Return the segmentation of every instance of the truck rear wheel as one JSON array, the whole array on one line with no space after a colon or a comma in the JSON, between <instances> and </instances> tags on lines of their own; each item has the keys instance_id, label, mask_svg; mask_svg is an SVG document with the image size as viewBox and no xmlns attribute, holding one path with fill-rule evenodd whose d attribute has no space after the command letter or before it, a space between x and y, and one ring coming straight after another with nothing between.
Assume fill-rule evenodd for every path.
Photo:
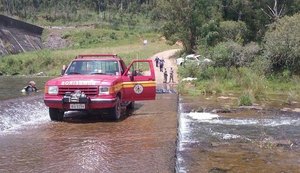
<instances>
[{"instance_id":1,"label":"truck rear wheel","mask_svg":"<svg viewBox=\"0 0 300 173\"><path fill-rule=\"evenodd\" d=\"M63 120L64 112L64 111L59 109L53 108L49 108L49 112L50 118L52 121L61 121Z\"/></svg>"},{"instance_id":2,"label":"truck rear wheel","mask_svg":"<svg viewBox=\"0 0 300 173\"><path fill-rule=\"evenodd\" d=\"M114 120L119 120L121 116L122 113L121 102L119 97L116 98L116 103L114 107L112 108L111 109L111 118Z\"/></svg>"}]
</instances>

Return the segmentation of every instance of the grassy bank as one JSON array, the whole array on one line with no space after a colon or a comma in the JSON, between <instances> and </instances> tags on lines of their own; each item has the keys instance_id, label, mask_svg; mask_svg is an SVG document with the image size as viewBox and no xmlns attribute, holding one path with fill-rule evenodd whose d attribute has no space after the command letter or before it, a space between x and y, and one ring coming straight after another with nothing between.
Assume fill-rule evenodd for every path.
<instances>
[{"instance_id":1,"label":"grassy bank","mask_svg":"<svg viewBox=\"0 0 300 173\"><path fill-rule=\"evenodd\" d=\"M300 100L300 80L299 76L290 76L288 77L283 74L279 74L275 76L271 76L259 75L256 71L249 68L238 68L240 69L233 68L229 69L223 68L216 68L210 67L202 69L193 65L185 67L179 67L179 74L181 78L190 77L194 77L198 80L191 81L187 81L181 82L178 88L181 95L187 95L195 96L204 95L223 95L228 96L233 95L238 96L238 105L251 105L255 103L271 100L280 95L280 99L286 104L289 105Z\"/></svg>"},{"instance_id":2,"label":"grassy bank","mask_svg":"<svg viewBox=\"0 0 300 173\"><path fill-rule=\"evenodd\" d=\"M70 43L69 47L61 50L44 50L40 51L23 53L15 55L5 56L0 59L0 72L6 75L12 75L17 74L26 75L30 75L42 72L49 76L58 75L63 64L68 64L76 55L81 54L106 53L118 54L124 59L127 64L133 59L139 58L140 59L144 59L156 53L167 49L174 48L174 47L167 45L164 41L160 39L160 35L156 33L135 33L128 31L120 31L97 28L82 28L80 29L76 28L72 29L68 28L55 34L60 34L63 38L67 39ZM145 39L149 40L147 45L143 45L143 40ZM43 37L46 39L51 32L47 32Z\"/></svg>"}]
</instances>

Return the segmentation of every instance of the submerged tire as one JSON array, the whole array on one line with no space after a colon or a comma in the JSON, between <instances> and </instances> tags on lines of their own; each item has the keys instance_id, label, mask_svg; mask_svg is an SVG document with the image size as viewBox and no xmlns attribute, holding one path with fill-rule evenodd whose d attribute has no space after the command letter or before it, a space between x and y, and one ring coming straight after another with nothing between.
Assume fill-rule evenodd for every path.
<instances>
[{"instance_id":1,"label":"submerged tire","mask_svg":"<svg viewBox=\"0 0 300 173\"><path fill-rule=\"evenodd\" d=\"M64 116L64 111L59 109L53 108L49 108L49 112L50 118L52 121L62 121Z\"/></svg>"},{"instance_id":2,"label":"submerged tire","mask_svg":"<svg viewBox=\"0 0 300 173\"><path fill-rule=\"evenodd\" d=\"M114 107L112 108L111 109L110 114L112 115L110 115L113 120L119 120L121 117L122 113L121 102L119 97L116 98L116 103Z\"/></svg>"},{"instance_id":3,"label":"submerged tire","mask_svg":"<svg viewBox=\"0 0 300 173\"><path fill-rule=\"evenodd\" d=\"M126 108L128 109L126 110L133 110L134 108L135 102L133 100L131 103L130 101L130 105L129 103Z\"/></svg>"}]
</instances>

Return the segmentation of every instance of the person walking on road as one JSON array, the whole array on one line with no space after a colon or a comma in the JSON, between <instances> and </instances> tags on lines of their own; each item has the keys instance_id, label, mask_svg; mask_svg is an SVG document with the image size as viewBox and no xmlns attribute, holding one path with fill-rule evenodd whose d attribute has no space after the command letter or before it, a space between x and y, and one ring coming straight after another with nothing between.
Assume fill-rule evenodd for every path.
<instances>
[{"instance_id":1,"label":"person walking on road","mask_svg":"<svg viewBox=\"0 0 300 173\"><path fill-rule=\"evenodd\" d=\"M167 79L168 75L167 70L165 67L164 75L164 79L163 83L167 83Z\"/></svg>"},{"instance_id":2,"label":"person walking on road","mask_svg":"<svg viewBox=\"0 0 300 173\"><path fill-rule=\"evenodd\" d=\"M170 73L169 83L171 83L171 80L173 84L174 82L173 74L174 72L172 67L171 66Z\"/></svg>"},{"instance_id":3,"label":"person walking on road","mask_svg":"<svg viewBox=\"0 0 300 173\"><path fill-rule=\"evenodd\" d=\"M163 72L164 63L165 63L164 59L162 58L159 63L160 67L160 72Z\"/></svg>"},{"instance_id":4,"label":"person walking on road","mask_svg":"<svg viewBox=\"0 0 300 173\"><path fill-rule=\"evenodd\" d=\"M156 67L158 67L159 63L160 60L158 56L157 55L155 59Z\"/></svg>"}]
</instances>

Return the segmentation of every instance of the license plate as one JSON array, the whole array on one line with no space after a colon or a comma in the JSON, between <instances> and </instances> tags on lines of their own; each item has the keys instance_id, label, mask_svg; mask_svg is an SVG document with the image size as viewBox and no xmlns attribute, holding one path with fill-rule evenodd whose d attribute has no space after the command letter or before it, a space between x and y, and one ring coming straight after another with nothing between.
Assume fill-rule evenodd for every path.
<instances>
[{"instance_id":1,"label":"license plate","mask_svg":"<svg viewBox=\"0 0 300 173\"><path fill-rule=\"evenodd\" d=\"M70 109L85 109L85 104L70 104Z\"/></svg>"}]
</instances>

